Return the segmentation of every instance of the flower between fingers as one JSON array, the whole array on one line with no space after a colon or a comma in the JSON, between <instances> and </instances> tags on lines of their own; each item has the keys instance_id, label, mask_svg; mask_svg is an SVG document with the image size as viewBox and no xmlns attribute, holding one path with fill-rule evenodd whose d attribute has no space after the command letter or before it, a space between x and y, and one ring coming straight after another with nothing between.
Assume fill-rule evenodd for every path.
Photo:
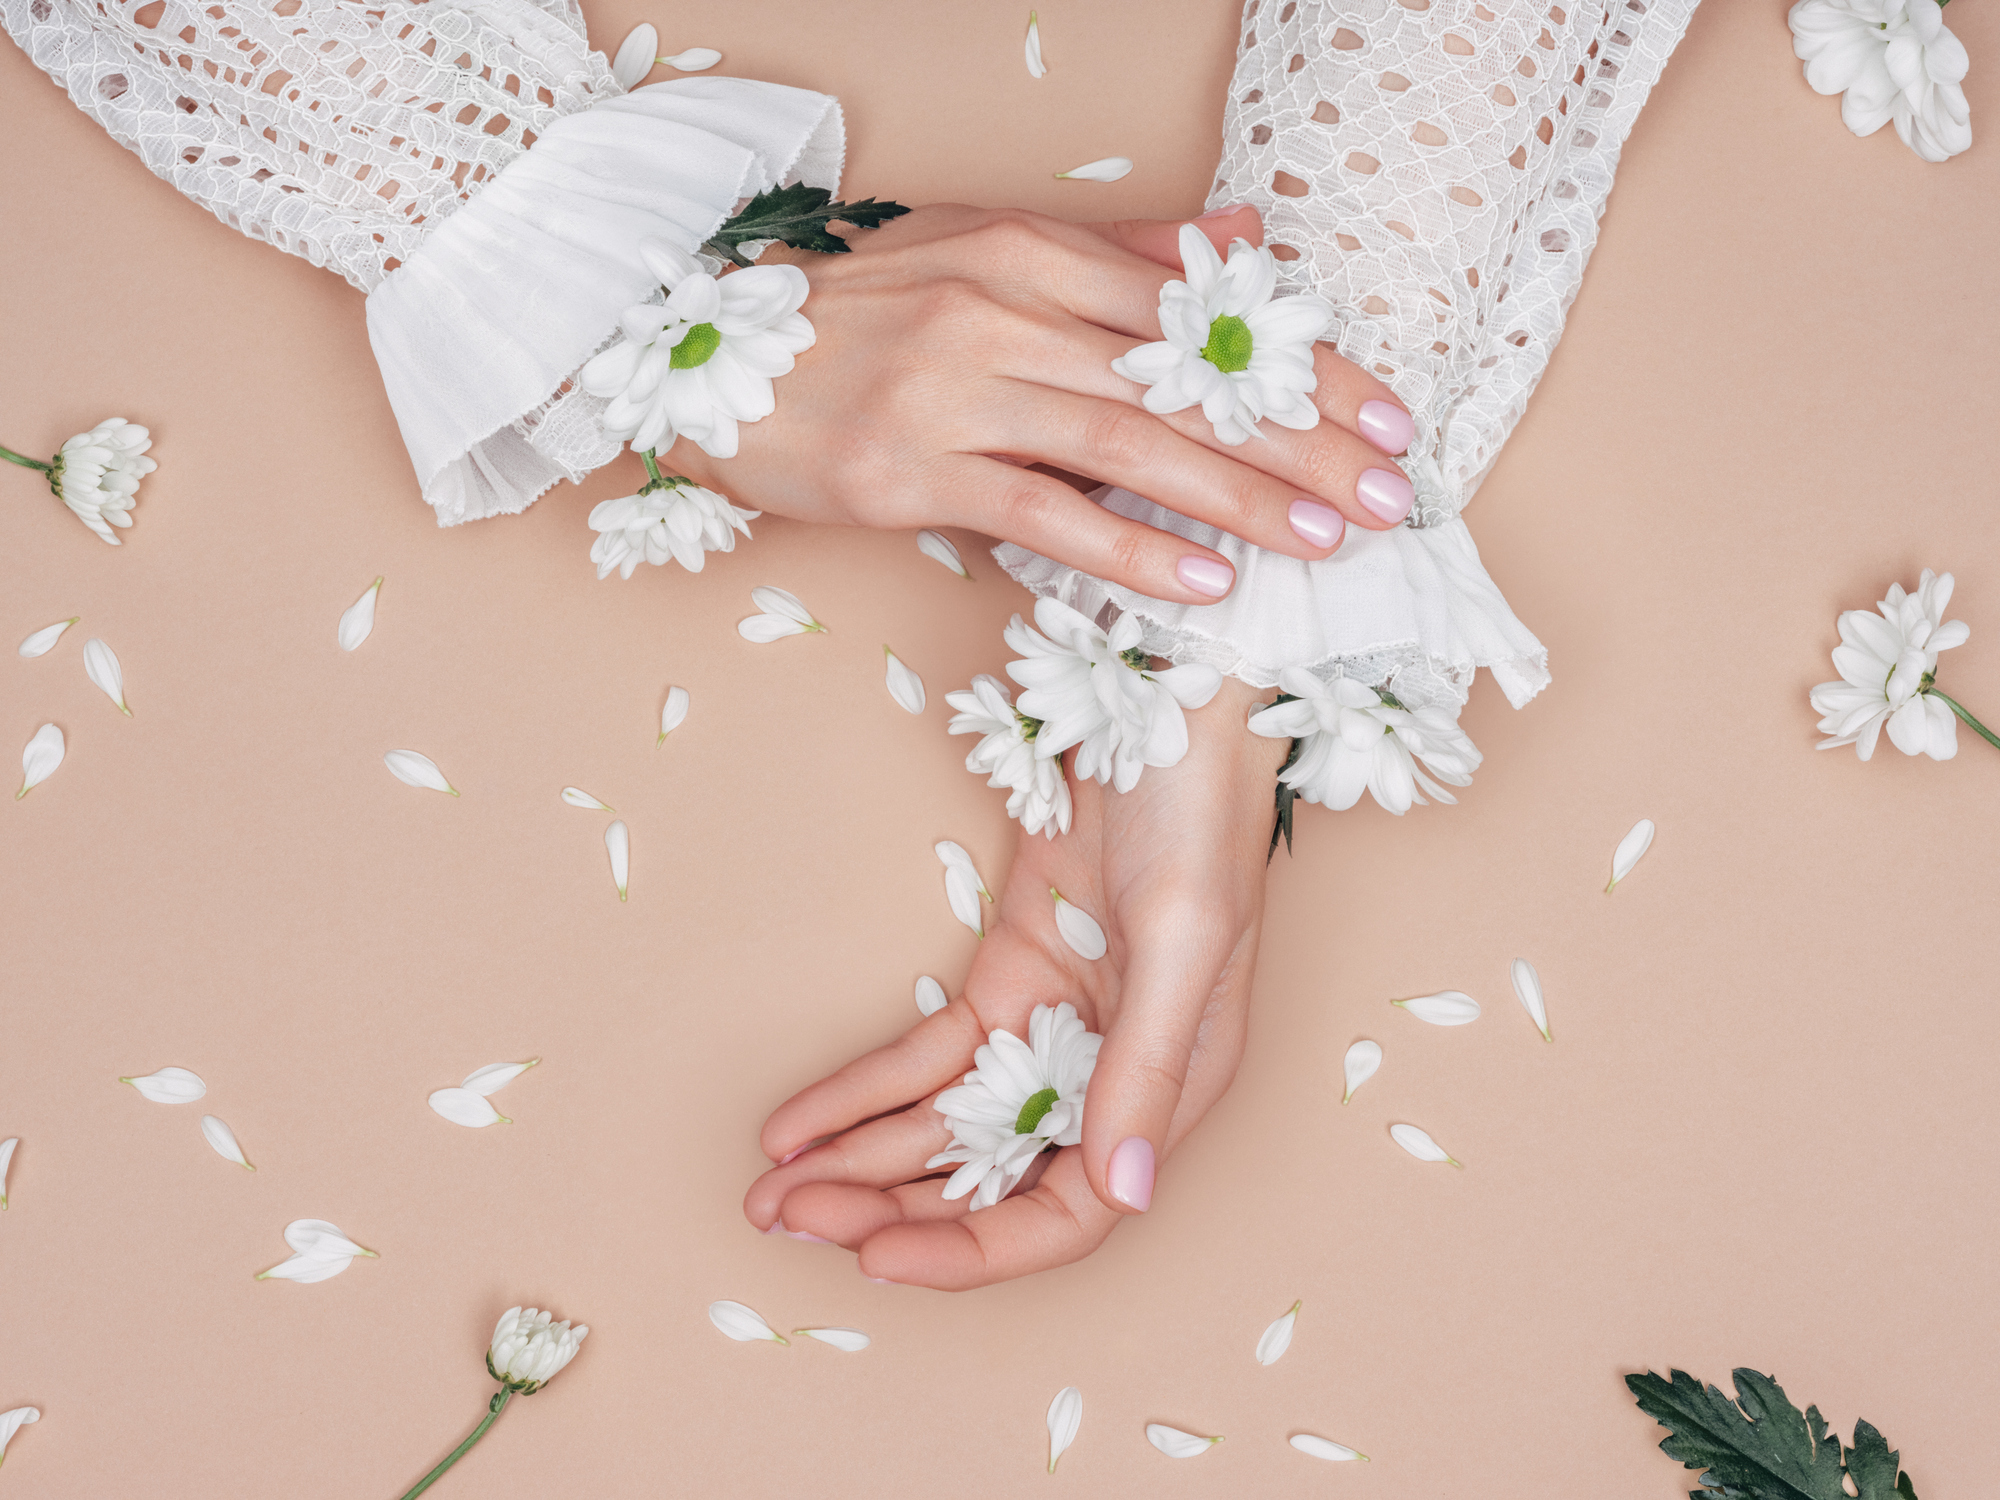
<instances>
[{"instance_id":1,"label":"flower between fingers","mask_svg":"<svg viewBox=\"0 0 2000 1500\"><path fill-rule=\"evenodd\" d=\"M1103 1037L1090 1032L1067 1002L1056 1007L1036 1006L1030 1015L1027 1041L997 1028L974 1054L975 1067L958 1086L943 1091L934 1105L950 1124L954 1135L948 1149L926 1162L927 1170L957 1166L942 1194L948 1201L971 1195L971 1209L991 1207L1017 1185L1042 1149L1075 1145L1081 1142L1085 1097Z\"/></svg>"}]
</instances>

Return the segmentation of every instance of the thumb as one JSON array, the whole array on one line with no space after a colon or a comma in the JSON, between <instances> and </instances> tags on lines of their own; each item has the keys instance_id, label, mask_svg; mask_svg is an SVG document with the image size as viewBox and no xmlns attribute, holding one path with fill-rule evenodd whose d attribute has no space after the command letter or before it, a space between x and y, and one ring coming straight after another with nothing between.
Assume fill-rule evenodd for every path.
<instances>
[{"instance_id":1,"label":"thumb","mask_svg":"<svg viewBox=\"0 0 2000 1500\"><path fill-rule=\"evenodd\" d=\"M1205 233L1218 252L1226 257L1230 241L1240 238L1259 246L1264 238L1260 213L1250 205L1237 205L1213 210L1193 220L1124 220L1081 225L1128 252L1175 270L1183 269L1178 249L1178 234L1183 223L1191 223Z\"/></svg>"}]
</instances>

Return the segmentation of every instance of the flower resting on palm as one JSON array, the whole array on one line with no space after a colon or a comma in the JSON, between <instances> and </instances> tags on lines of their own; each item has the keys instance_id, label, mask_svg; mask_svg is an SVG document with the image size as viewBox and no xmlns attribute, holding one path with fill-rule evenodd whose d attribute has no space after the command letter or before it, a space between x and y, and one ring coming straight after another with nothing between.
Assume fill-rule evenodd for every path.
<instances>
[{"instance_id":1,"label":"flower resting on palm","mask_svg":"<svg viewBox=\"0 0 2000 1500\"><path fill-rule=\"evenodd\" d=\"M972 1194L972 1210L993 1206L1015 1187L1042 1150L1081 1143L1085 1096L1103 1038L1087 1029L1071 1003L1036 1007L1030 1015L1027 1041L997 1028L974 1054L975 1068L960 1085L942 1092L934 1106L953 1126L951 1147L926 1162L927 1169L957 1165L943 1192L948 1201Z\"/></svg>"}]
</instances>

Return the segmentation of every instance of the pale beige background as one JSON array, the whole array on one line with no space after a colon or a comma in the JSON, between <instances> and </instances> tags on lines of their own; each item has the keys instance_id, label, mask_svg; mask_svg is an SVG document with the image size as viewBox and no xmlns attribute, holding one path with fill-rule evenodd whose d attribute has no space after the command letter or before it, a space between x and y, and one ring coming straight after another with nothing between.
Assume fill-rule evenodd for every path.
<instances>
[{"instance_id":1,"label":"pale beige background","mask_svg":"<svg viewBox=\"0 0 2000 1500\"><path fill-rule=\"evenodd\" d=\"M634 479L621 465L517 518L439 532L419 500L366 346L360 297L332 276L226 231L118 150L10 46L1 46L0 437L40 452L114 410L155 426L160 463L123 549L101 547L19 472L0 483L0 749L53 718L72 744L56 778L0 815L0 1134L23 1138L0 1231L0 1406L39 1404L0 1480L11 1497L396 1496L480 1414L489 1325L511 1301L550 1303L596 1330L557 1385L513 1409L440 1496L1029 1495L1675 1496L1687 1487L1619 1380L1633 1368L1761 1366L1845 1430L1865 1415L1902 1447L1925 1500L1983 1490L1996 1385L1995 880L2000 754L1966 736L1956 764L1815 754L1805 690L1827 673L1833 616L1928 565L1956 570L1972 643L1947 657L1947 686L2000 717L2000 580L1991 467L2000 12L1957 5L1981 145L1946 167L1922 165L1888 134L1857 142L1800 79L1778 3L1705 7L1638 126L1571 331L1472 521L1493 572L1552 651L1556 686L1520 715L1482 682L1465 720L1489 758L1459 809L1301 815L1299 857L1277 862L1249 1052L1234 1090L1163 1173L1154 1211L1081 1266L966 1296L869 1285L844 1251L756 1237L738 1214L763 1114L795 1087L910 1022L915 975L962 976L974 941L948 917L930 841L959 838L998 883L1010 829L944 732L943 691L1005 661L998 628L1023 599L967 537L972 586L920 559L907 536L828 533L776 521L706 571L597 583L583 513ZM1193 211L1209 179L1235 16L1229 0L1045 3L1049 78L1024 77L1016 8L772 1L674 17L607 0L588 7L601 44L650 17L669 48L718 45L730 70L839 92L852 121L852 191L1028 205L1077 216ZM295 1216L328 1217L382 1254L319 1286L253 1282ZM725 1342L702 1315L715 1297L875 1335L866 1354ZM423 1103L477 1064L538 1054L548 1061L501 1096L514 1126L457 1130ZM833 633L754 649L732 631L759 582L797 590ZM574 782L619 806L634 831L631 904L613 900L596 817L556 800ZM1042 1409L1066 1383L1086 1393L1083 1433L1055 1482L1043 1477ZM1428 1030L1385 1001L1452 986L1489 1004L1471 1029ZM154 1107L114 1080L173 1063L209 1080L201 1106ZM431 753L465 793L455 801L395 784L379 757L398 745ZM1640 815L1658 820L1656 849L1615 898L1599 895L1612 845ZM334 648L336 617L378 572L388 576L375 637L351 657ZM89 633L121 653L135 717L121 720L81 672ZM1507 990L1517 953L1539 964L1558 1042L1541 1044ZM884 640L926 676L933 707L912 720L879 687ZM1147 1420L1229 1435L1211 1456L1175 1465L1143 1445ZM1343 1111L1337 1063L1357 1035L1386 1044L1384 1072ZM1424 1168L1387 1141L1393 1119L1424 1123L1468 1168ZM1050 171L1116 151L1140 166L1113 188L1052 183ZM1298 1342L1275 1368L1251 1360L1259 1330L1302 1296ZM1352 1442L1376 1461L1333 1469L1284 1447L1298 1430ZM231 1122L261 1171L225 1166L196 1132L203 1109ZM38 662L10 649L30 628L80 612L81 628ZM669 681L692 688L688 725L656 752L654 718Z\"/></svg>"}]
</instances>

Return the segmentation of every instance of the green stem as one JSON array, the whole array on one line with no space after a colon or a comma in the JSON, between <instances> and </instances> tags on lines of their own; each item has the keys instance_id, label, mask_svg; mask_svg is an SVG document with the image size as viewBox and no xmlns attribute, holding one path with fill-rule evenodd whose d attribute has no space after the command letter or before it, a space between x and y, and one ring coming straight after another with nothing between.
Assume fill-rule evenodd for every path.
<instances>
[{"instance_id":1,"label":"green stem","mask_svg":"<svg viewBox=\"0 0 2000 1500\"><path fill-rule=\"evenodd\" d=\"M34 469L46 474L52 472L53 464L26 457L0 445L0 458L18 465Z\"/></svg>"},{"instance_id":2,"label":"green stem","mask_svg":"<svg viewBox=\"0 0 2000 1500\"><path fill-rule=\"evenodd\" d=\"M490 1400L488 1414L460 1444L421 1480L400 1499L413 1500L424 1492L478 1441L497 1418L514 1392L511 1387L504 1387Z\"/></svg>"},{"instance_id":3,"label":"green stem","mask_svg":"<svg viewBox=\"0 0 2000 1500\"><path fill-rule=\"evenodd\" d=\"M664 481L653 450L649 449L643 451L640 456L648 474L650 483L656 486L663 485Z\"/></svg>"},{"instance_id":4,"label":"green stem","mask_svg":"<svg viewBox=\"0 0 2000 1500\"><path fill-rule=\"evenodd\" d=\"M1981 723L1954 699L1932 687L1928 693L1939 698L1962 720L1985 740L2000 749L2000 737Z\"/></svg>"}]
</instances>

